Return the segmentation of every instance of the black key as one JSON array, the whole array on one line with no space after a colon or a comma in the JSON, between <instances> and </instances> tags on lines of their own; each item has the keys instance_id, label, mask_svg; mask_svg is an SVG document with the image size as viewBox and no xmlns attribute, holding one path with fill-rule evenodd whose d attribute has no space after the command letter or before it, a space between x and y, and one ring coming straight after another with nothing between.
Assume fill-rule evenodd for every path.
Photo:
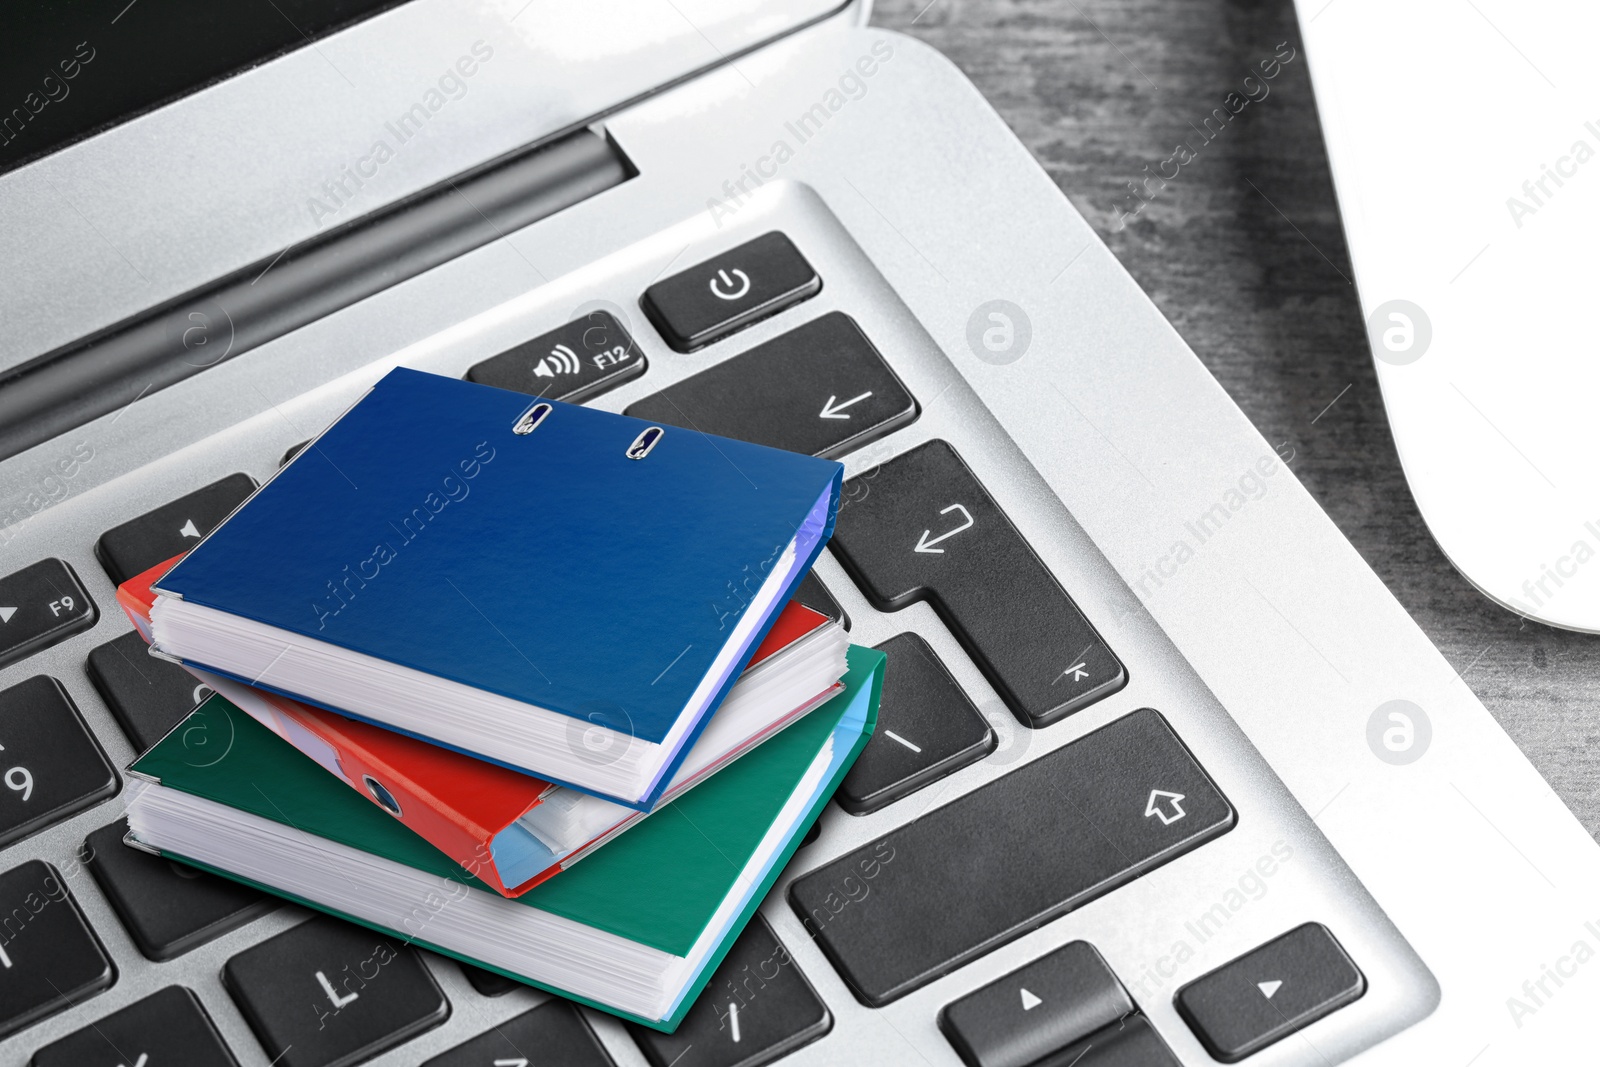
<instances>
[{"instance_id":1,"label":"black key","mask_svg":"<svg viewBox=\"0 0 1600 1067\"><path fill-rule=\"evenodd\" d=\"M850 627L850 619L813 571L808 571L791 599L838 622L847 632Z\"/></svg>"},{"instance_id":2,"label":"black key","mask_svg":"<svg viewBox=\"0 0 1600 1067\"><path fill-rule=\"evenodd\" d=\"M498 1025L485 1033L426 1062L425 1067L513 1067L549 1064L576 1067L613 1067L613 1061L575 1007L568 1001L553 998L533 1010Z\"/></svg>"},{"instance_id":3,"label":"black key","mask_svg":"<svg viewBox=\"0 0 1600 1067\"><path fill-rule=\"evenodd\" d=\"M290 447L279 460L279 468L285 466L297 456L306 446L310 444L310 439L300 442Z\"/></svg>"},{"instance_id":4,"label":"black key","mask_svg":"<svg viewBox=\"0 0 1600 1067\"><path fill-rule=\"evenodd\" d=\"M451 1008L417 951L386 936L327 917L318 917L229 958L223 969L223 980L273 1064L285 1067L343 1067L364 1061L446 1021Z\"/></svg>"},{"instance_id":5,"label":"black key","mask_svg":"<svg viewBox=\"0 0 1600 1067\"><path fill-rule=\"evenodd\" d=\"M1233 827L1234 811L1157 712L1145 708L1131 713L1073 743L1046 754L793 882L790 902L862 1003L880 1007L963 964L1141 875Z\"/></svg>"},{"instance_id":6,"label":"black key","mask_svg":"<svg viewBox=\"0 0 1600 1067\"><path fill-rule=\"evenodd\" d=\"M0 579L0 667L5 667L94 625L98 617L97 608L70 566L60 559L40 560Z\"/></svg>"},{"instance_id":7,"label":"black key","mask_svg":"<svg viewBox=\"0 0 1600 1067\"><path fill-rule=\"evenodd\" d=\"M115 968L56 869L40 860L31 860L0 875L0 915L5 918L0 930L0 1038L8 1035L111 986L116 978Z\"/></svg>"},{"instance_id":8,"label":"black key","mask_svg":"<svg viewBox=\"0 0 1600 1067\"><path fill-rule=\"evenodd\" d=\"M190 1067L237 1067L237 1063L196 996L184 986L170 986L38 1050L32 1061L33 1067L157 1067L180 1064Z\"/></svg>"},{"instance_id":9,"label":"black key","mask_svg":"<svg viewBox=\"0 0 1600 1067\"><path fill-rule=\"evenodd\" d=\"M820 820L813 823L804 835L800 843L799 848L804 848L816 842L820 836Z\"/></svg>"},{"instance_id":10,"label":"black key","mask_svg":"<svg viewBox=\"0 0 1600 1067\"><path fill-rule=\"evenodd\" d=\"M1133 1015L1037 1063L1032 1067L1183 1067L1144 1017Z\"/></svg>"},{"instance_id":11,"label":"black key","mask_svg":"<svg viewBox=\"0 0 1600 1067\"><path fill-rule=\"evenodd\" d=\"M177 664L149 655L147 642L135 631L92 649L88 657L88 674L136 750L142 753L155 744L210 693L210 689Z\"/></svg>"},{"instance_id":12,"label":"black key","mask_svg":"<svg viewBox=\"0 0 1600 1067\"><path fill-rule=\"evenodd\" d=\"M1224 1063L1235 1063L1359 999L1367 989L1364 976L1326 927L1312 921L1294 929L1211 972L1177 991L1176 1006L1212 1057Z\"/></svg>"},{"instance_id":13,"label":"black key","mask_svg":"<svg viewBox=\"0 0 1600 1067\"><path fill-rule=\"evenodd\" d=\"M630 1029L651 1065L660 1067L759 1067L786 1055L828 1033L833 1018L764 919L758 913L741 934L675 1032L669 1035L630 1024Z\"/></svg>"},{"instance_id":14,"label":"black key","mask_svg":"<svg viewBox=\"0 0 1600 1067\"><path fill-rule=\"evenodd\" d=\"M648 317L675 351L686 352L699 348L817 294L821 289L821 279L788 238L775 230L650 286L640 300Z\"/></svg>"},{"instance_id":15,"label":"black key","mask_svg":"<svg viewBox=\"0 0 1600 1067\"><path fill-rule=\"evenodd\" d=\"M467 964L461 962L460 967L468 981L479 994L489 997L497 997L518 989L528 988L525 984L506 977L495 972Z\"/></svg>"},{"instance_id":16,"label":"black key","mask_svg":"<svg viewBox=\"0 0 1600 1067\"><path fill-rule=\"evenodd\" d=\"M116 794L119 787L119 777L88 730L76 706L58 681L40 674L0 692L0 848L10 844Z\"/></svg>"},{"instance_id":17,"label":"black key","mask_svg":"<svg viewBox=\"0 0 1600 1067\"><path fill-rule=\"evenodd\" d=\"M917 419L917 403L850 317L834 311L628 406L626 415L827 458L837 458Z\"/></svg>"},{"instance_id":18,"label":"black key","mask_svg":"<svg viewBox=\"0 0 1600 1067\"><path fill-rule=\"evenodd\" d=\"M466 376L469 381L570 403L582 403L644 373L648 361L621 323L605 310L597 310L471 367Z\"/></svg>"},{"instance_id":19,"label":"black key","mask_svg":"<svg viewBox=\"0 0 1600 1067\"><path fill-rule=\"evenodd\" d=\"M868 476L853 477L845 486L832 545L838 557L876 608L891 612L923 599L930 602L1023 724L1041 728L1120 689L1127 682L1123 667L949 443L936 439L888 461Z\"/></svg>"},{"instance_id":20,"label":"black key","mask_svg":"<svg viewBox=\"0 0 1600 1067\"><path fill-rule=\"evenodd\" d=\"M256 484L250 476L238 472L105 532L96 544L97 556L114 584L119 584L159 563L185 552L217 526L254 491Z\"/></svg>"},{"instance_id":21,"label":"black key","mask_svg":"<svg viewBox=\"0 0 1600 1067\"><path fill-rule=\"evenodd\" d=\"M992 729L924 639L913 633L903 633L876 647L889 656L875 732L834 796L842 808L854 815L867 815L989 754L997 743Z\"/></svg>"},{"instance_id":22,"label":"black key","mask_svg":"<svg viewBox=\"0 0 1600 1067\"><path fill-rule=\"evenodd\" d=\"M170 960L260 917L277 907L277 900L248 887L151 854L122 843L129 825L123 818L88 835L84 845L91 870L141 952L152 961Z\"/></svg>"},{"instance_id":23,"label":"black key","mask_svg":"<svg viewBox=\"0 0 1600 1067\"><path fill-rule=\"evenodd\" d=\"M1097 951L1089 943L1076 940L945 1007L938 1022L968 1067L1026 1067L1117 1022L1135 1011L1132 1001Z\"/></svg>"}]
</instances>

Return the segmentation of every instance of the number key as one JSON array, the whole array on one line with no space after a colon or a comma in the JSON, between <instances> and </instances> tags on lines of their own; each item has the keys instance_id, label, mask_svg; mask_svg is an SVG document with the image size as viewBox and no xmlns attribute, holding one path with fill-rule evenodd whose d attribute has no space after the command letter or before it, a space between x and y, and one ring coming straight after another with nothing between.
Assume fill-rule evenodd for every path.
<instances>
[{"instance_id":1,"label":"number key","mask_svg":"<svg viewBox=\"0 0 1600 1067\"><path fill-rule=\"evenodd\" d=\"M0 692L0 848L38 831L116 793L120 781L62 685L55 680L41 674Z\"/></svg>"},{"instance_id":2,"label":"number key","mask_svg":"<svg viewBox=\"0 0 1600 1067\"><path fill-rule=\"evenodd\" d=\"M98 617L98 610L69 565L58 559L44 559L0 579L0 667L6 666L94 625Z\"/></svg>"}]
</instances>

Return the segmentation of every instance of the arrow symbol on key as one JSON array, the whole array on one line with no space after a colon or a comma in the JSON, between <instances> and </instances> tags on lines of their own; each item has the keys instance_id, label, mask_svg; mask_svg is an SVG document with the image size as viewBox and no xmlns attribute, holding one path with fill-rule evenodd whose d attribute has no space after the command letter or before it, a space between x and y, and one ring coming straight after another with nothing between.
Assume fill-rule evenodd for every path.
<instances>
[{"instance_id":1,"label":"arrow symbol on key","mask_svg":"<svg viewBox=\"0 0 1600 1067\"><path fill-rule=\"evenodd\" d=\"M1158 789L1153 789L1150 794L1144 814L1145 818L1158 817L1163 825L1169 825L1184 818L1187 814L1180 803L1186 798L1184 794ZM1167 812L1170 806L1171 813Z\"/></svg>"},{"instance_id":2,"label":"arrow symbol on key","mask_svg":"<svg viewBox=\"0 0 1600 1067\"><path fill-rule=\"evenodd\" d=\"M1282 980L1273 980L1256 984L1258 988L1265 998L1270 1000L1283 984Z\"/></svg>"},{"instance_id":3,"label":"arrow symbol on key","mask_svg":"<svg viewBox=\"0 0 1600 1067\"><path fill-rule=\"evenodd\" d=\"M18 609L15 607L0 607L0 623L8 623Z\"/></svg>"},{"instance_id":4,"label":"arrow symbol on key","mask_svg":"<svg viewBox=\"0 0 1600 1067\"><path fill-rule=\"evenodd\" d=\"M855 404L872 396L874 392L868 391L842 403L836 403L837 399L836 395L831 394L821 411L819 417L823 419L848 419L852 416L844 411Z\"/></svg>"},{"instance_id":5,"label":"arrow symbol on key","mask_svg":"<svg viewBox=\"0 0 1600 1067\"><path fill-rule=\"evenodd\" d=\"M939 512L942 515L959 510L964 518L964 523L949 531L936 537L929 538L932 529L925 529L915 547L914 552L943 554L945 549L932 547L973 526L974 522L970 514L964 506L958 503L950 505Z\"/></svg>"}]
</instances>

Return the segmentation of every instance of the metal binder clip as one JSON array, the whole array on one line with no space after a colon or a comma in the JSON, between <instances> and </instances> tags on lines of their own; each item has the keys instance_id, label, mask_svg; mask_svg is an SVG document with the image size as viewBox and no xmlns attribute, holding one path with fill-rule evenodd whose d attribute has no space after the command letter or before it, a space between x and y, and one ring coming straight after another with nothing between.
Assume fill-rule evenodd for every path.
<instances>
[{"instance_id":1,"label":"metal binder clip","mask_svg":"<svg viewBox=\"0 0 1600 1067\"><path fill-rule=\"evenodd\" d=\"M659 426L652 426L641 432L627 449L625 454L629 459L638 460L645 458L665 433Z\"/></svg>"},{"instance_id":2,"label":"metal binder clip","mask_svg":"<svg viewBox=\"0 0 1600 1067\"><path fill-rule=\"evenodd\" d=\"M531 433L553 409L551 403L541 402L535 404L520 416L513 427L513 433L519 435L526 435Z\"/></svg>"}]
</instances>

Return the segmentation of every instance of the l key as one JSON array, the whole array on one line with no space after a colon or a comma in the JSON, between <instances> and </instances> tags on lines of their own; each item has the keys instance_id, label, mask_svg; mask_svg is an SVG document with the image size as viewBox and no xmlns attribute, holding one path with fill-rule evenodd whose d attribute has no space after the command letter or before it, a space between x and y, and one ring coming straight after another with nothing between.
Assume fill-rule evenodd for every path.
<instances>
[{"instance_id":1,"label":"l key","mask_svg":"<svg viewBox=\"0 0 1600 1067\"><path fill-rule=\"evenodd\" d=\"M1127 682L1124 669L984 487L947 442L934 439L846 483L832 543L846 569L878 609L893 612L921 600L929 600L1021 722L1032 727L1045 726L1120 689Z\"/></svg>"},{"instance_id":2,"label":"l key","mask_svg":"<svg viewBox=\"0 0 1600 1067\"><path fill-rule=\"evenodd\" d=\"M631 405L624 412L630 416L826 458L835 458L915 420L918 405L851 317L834 311Z\"/></svg>"}]
</instances>

